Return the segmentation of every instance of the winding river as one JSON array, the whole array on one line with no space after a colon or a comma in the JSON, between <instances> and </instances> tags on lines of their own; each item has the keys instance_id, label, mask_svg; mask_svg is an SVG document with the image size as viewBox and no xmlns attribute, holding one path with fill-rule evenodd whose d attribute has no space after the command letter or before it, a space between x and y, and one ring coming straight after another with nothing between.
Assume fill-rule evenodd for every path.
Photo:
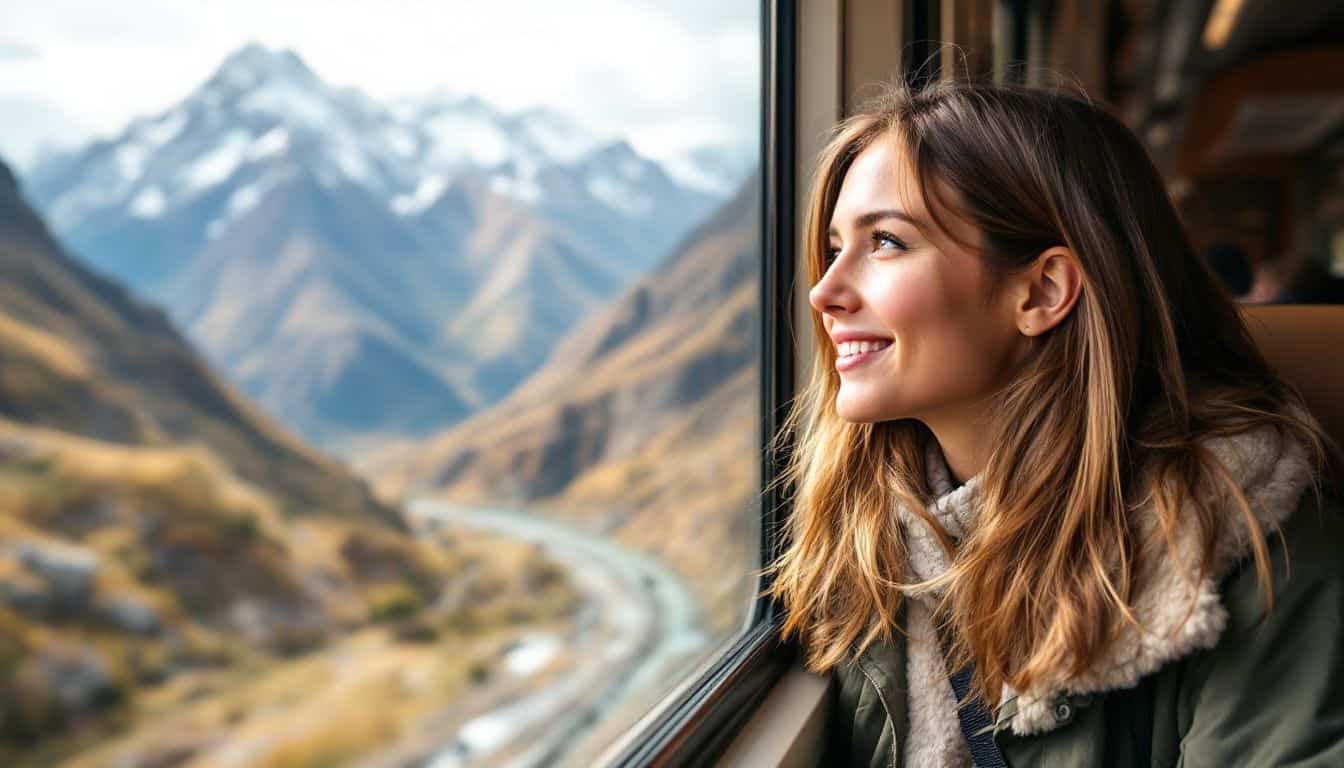
<instances>
[{"instance_id":1,"label":"winding river","mask_svg":"<svg viewBox=\"0 0 1344 768\"><path fill-rule=\"evenodd\" d=\"M688 664L712 639L704 630L700 606L681 578L661 563L596 534L565 523L517 511L459 507L431 500L416 500L407 506L413 520L449 524L524 540L543 547L548 557L565 567L583 599L573 633L562 638L543 636L526 639L504 660L510 668L533 668L562 648L573 652L578 661L568 673L554 684L508 702L463 723L427 764L432 768L452 768L501 763L513 766L551 765L559 760L592 726L634 694L650 686L669 683L670 673Z\"/></svg>"}]
</instances>

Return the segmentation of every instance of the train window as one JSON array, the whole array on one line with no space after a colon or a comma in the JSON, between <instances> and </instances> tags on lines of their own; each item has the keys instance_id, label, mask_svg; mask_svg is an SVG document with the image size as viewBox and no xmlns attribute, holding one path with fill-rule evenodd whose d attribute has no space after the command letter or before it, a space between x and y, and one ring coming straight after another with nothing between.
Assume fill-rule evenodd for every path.
<instances>
[{"instance_id":1,"label":"train window","mask_svg":"<svg viewBox=\"0 0 1344 768\"><path fill-rule=\"evenodd\" d=\"M65 766L212 764L242 766L588 764L625 754L698 711L693 692L735 673L768 633L757 581L762 562L762 414L774 392L763 339L763 51L766 21L759 2L375 3L167 4L135 0L101 8L55 2L8 8L0 42L0 487L0 764Z\"/></svg>"}]
</instances>

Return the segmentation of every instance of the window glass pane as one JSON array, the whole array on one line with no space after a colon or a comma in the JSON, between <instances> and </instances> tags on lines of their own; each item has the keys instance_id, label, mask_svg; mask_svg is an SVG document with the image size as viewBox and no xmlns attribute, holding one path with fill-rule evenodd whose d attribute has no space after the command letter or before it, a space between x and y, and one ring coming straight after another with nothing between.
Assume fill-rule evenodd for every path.
<instances>
[{"instance_id":1,"label":"window glass pane","mask_svg":"<svg viewBox=\"0 0 1344 768\"><path fill-rule=\"evenodd\" d=\"M438 766L561 763L583 765L724 650L749 622L759 566L760 4L752 2L620 3L316 2L189 4L131 0L113 6L55 2L9 8L0 42L0 523L0 745L2 765Z\"/></svg>"}]
</instances>

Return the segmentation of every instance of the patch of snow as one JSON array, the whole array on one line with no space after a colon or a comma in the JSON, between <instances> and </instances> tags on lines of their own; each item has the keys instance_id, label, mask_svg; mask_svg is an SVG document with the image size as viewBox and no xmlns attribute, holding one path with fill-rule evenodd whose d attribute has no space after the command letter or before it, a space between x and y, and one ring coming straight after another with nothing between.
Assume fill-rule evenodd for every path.
<instances>
[{"instance_id":1,"label":"patch of snow","mask_svg":"<svg viewBox=\"0 0 1344 768\"><path fill-rule=\"evenodd\" d=\"M248 160L258 160L284 152L290 144L290 135L288 130L282 126L278 126L268 131L253 142L247 151Z\"/></svg>"},{"instance_id":2,"label":"patch of snow","mask_svg":"<svg viewBox=\"0 0 1344 768\"><path fill-rule=\"evenodd\" d=\"M394 154L403 157L409 157L416 151L418 144L413 134L403 126L387 126L383 133L383 140Z\"/></svg>"},{"instance_id":3,"label":"patch of snow","mask_svg":"<svg viewBox=\"0 0 1344 768\"><path fill-rule=\"evenodd\" d=\"M491 179L489 186L490 191L498 195L511 198L529 204L534 204L540 201L543 195L541 188L533 178L516 178L504 176L497 176Z\"/></svg>"},{"instance_id":4,"label":"patch of snow","mask_svg":"<svg viewBox=\"0 0 1344 768\"><path fill-rule=\"evenodd\" d=\"M138 193L129 205L130 211L133 216L143 219L151 219L160 216L166 207L166 199L161 189L157 186L150 186Z\"/></svg>"},{"instance_id":5,"label":"patch of snow","mask_svg":"<svg viewBox=\"0 0 1344 768\"><path fill-rule=\"evenodd\" d=\"M720 197L725 197L733 192L734 183L722 175L712 172L696 162L692 158L684 156L675 156L661 159L660 163L665 173L679 185Z\"/></svg>"},{"instance_id":6,"label":"patch of snow","mask_svg":"<svg viewBox=\"0 0 1344 768\"><path fill-rule=\"evenodd\" d=\"M403 97L395 100L387 106L388 111L398 122L407 123L416 121L424 106L419 99L412 97Z\"/></svg>"},{"instance_id":7,"label":"patch of snow","mask_svg":"<svg viewBox=\"0 0 1344 768\"><path fill-rule=\"evenodd\" d=\"M433 141L432 157L435 161L450 164L469 163L480 166L498 165L508 159L511 149L509 140L498 127L491 122L480 117L449 113L439 113L426 122L425 128Z\"/></svg>"},{"instance_id":8,"label":"patch of snow","mask_svg":"<svg viewBox=\"0 0 1344 768\"><path fill-rule=\"evenodd\" d=\"M328 130L341 122L341 117L328 101L310 88L304 88L282 81L272 81L248 93L238 105L243 112L259 113L277 117L286 123L302 125L319 130Z\"/></svg>"},{"instance_id":9,"label":"patch of snow","mask_svg":"<svg viewBox=\"0 0 1344 768\"><path fill-rule=\"evenodd\" d=\"M531 712L526 712L521 715L516 715L512 712L502 713L490 712L467 721L459 731L458 740L466 747L468 754L477 754L488 755L499 749L517 736L521 728L514 720L522 720Z\"/></svg>"},{"instance_id":10,"label":"patch of snow","mask_svg":"<svg viewBox=\"0 0 1344 768\"><path fill-rule=\"evenodd\" d=\"M416 214L424 210L434 203L446 188L448 183L447 177L440 175L424 178L413 193L394 197L390 205L392 212L402 216L408 216Z\"/></svg>"},{"instance_id":11,"label":"patch of snow","mask_svg":"<svg viewBox=\"0 0 1344 768\"><path fill-rule=\"evenodd\" d=\"M143 175L145 163L148 157L148 148L138 143L124 144L116 149L113 158L120 174L125 180L134 181Z\"/></svg>"},{"instance_id":12,"label":"patch of snow","mask_svg":"<svg viewBox=\"0 0 1344 768\"><path fill-rule=\"evenodd\" d=\"M230 224L257 206L261 201L268 190L279 180L287 176L283 173L274 173L237 188L229 197L223 214L210 222L206 229L206 237L213 240L222 235Z\"/></svg>"},{"instance_id":13,"label":"patch of snow","mask_svg":"<svg viewBox=\"0 0 1344 768\"><path fill-rule=\"evenodd\" d=\"M142 130L141 135L145 142L154 147L162 146L177 137L188 122L188 117L185 110L178 109L150 124Z\"/></svg>"},{"instance_id":14,"label":"patch of snow","mask_svg":"<svg viewBox=\"0 0 1344 768\"><path fill-rule=\"evenodd\" d=\"M585 186L590 195L609 207L631 218L644 218L653 211L653 201L645 194L622 183L603 176L596 176L588 180Z\"/></svg>"},{"instance_id":15,"label":"patch of snow","mask_svg":"<svg viewBox=\"0 0 1344 768\"><path fill-rule=\"evenodd\" d=\"M339 141L332 150L335 164L346 177L355 182L367 182L371 180L374 174L374 170L358 145L351 141Z\"/></svg>"},{"instance_id":16,"label":"patch of snow","mask_svg":"<svg viewBox=\"0 0 1344 768\"><path fill-rule=\"evenodd\" d=\"M184 171L183 178L188 193L201 191L227 180L242 163L248 146L252 143L250 135L244 130L238 129L227 134L217 147L201 157Z\"/></svg>"},{"instance_id":17,"label":"patch of snow","mask_svg":"<svg viewBox=\"0 0 1344 768\"><path fill-rule=\"evenodd\" d=\"M252 183L238 188L230 197L227 204L227 210L230 217L238 217L254 207L260 200L265 190L261 183Z\"/></svg>"},{"instance_id":18,"label":"patch of snow","mask_svg":"<svg viewBox=\"0 0 1344 768\"><path fill-rule=\"evenodd\" d=\"M513 171L513 175L520 179L531 180L540 173L545 158L538 157L534 152L523 151L515 154L510 161Z\"/></svg>"},{"instance_id":19,"label":"patch of snow","mask_svg":"<svg viewBox=\"0 0 1344 768\"><path fill-rule=\"evenodd\" d=\"M543 669L559 652L563 647L562 641L552 635L524 639L518 646L505 654L504 663L509 672L516 677L528 677Z\"/></svg>"},{"instance_id":20,"label":"patch of snow","mask_svg":"<svg viewBox=\"0 0 1344 768\"><path fill-rule=\"evenodd\" d=\"M539 110L521 114L520 120L529 139L543 152L548 156L562 162L572 162L593 149L600 143L600 139L564 116L546 111Z\"/></svg>"}]
</instances>

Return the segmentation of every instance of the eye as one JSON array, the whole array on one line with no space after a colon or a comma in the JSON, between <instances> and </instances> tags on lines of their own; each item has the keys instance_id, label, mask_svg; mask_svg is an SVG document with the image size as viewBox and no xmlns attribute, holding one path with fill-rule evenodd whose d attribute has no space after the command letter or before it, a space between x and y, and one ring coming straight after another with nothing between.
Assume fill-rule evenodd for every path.
<instances>
[{"instance_id":1,"label":"eye","mask_svg":"<svg viewBox=\"0 0 1344 768\"><path fill-rule=\"evenodd\" d=\"M828 246L825 251L824 256L824 264L828 267L838 259L842 248L835 246Z\"/></svg>"},{"instance_id":2,"label":"eye","mask_svg":"<svg viewBox=\"0 0 1344 768\"><path fill-rule=\"evenodd\" d=\"M891 233L879 230L875 230L872 234L872 239L874 250L895 249L901 251L905 251L909 249L902 240Z\"/></svg>"}]
</instances>

